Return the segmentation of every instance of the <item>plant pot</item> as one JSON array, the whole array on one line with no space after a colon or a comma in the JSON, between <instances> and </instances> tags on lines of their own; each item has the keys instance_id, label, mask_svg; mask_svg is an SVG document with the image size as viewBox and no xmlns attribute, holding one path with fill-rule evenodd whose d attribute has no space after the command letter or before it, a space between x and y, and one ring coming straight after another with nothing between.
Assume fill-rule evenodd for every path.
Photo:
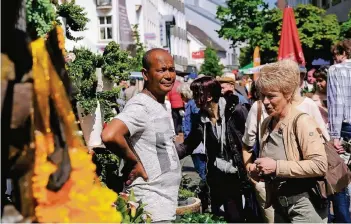
<instances>
[{"instance_id":1,"label":"plant pot","mask_svg":"<svg viewBox=\"0 0 351 224\"><path fill-rule=\"evenodd\" d=\"M81 127L86 144L89 148L100 146L102 145L101 135L103 128L103 121L99 102L98 101L97 107L94 114L90 114L85 116L82 115L84 110L80 107L79 102L77 105L78 114L80 122Z\"/></svg>"},{"instance_id":2,"label":"plant pot","mask_svg":"<svg viewBox=\"0 0 351 224\"><path fill-rule=\"evenodd\" d=\"M201 200L195 197L191 197L184 200L178 201L178 206L176 210L176 215L182 215L186 213L193 213L200 212L201 202Z\"/></svg>"}]
</instances>

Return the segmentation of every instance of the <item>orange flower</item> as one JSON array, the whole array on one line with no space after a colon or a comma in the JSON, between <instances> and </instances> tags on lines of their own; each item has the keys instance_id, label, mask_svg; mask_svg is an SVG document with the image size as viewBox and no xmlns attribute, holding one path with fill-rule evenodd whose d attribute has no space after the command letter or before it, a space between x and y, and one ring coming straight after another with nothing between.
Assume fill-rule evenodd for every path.
<instances>
[{"instance_id":1,"label":"orange flower","mask_svg":"<svg viewBox=\"0 0 351 224\"><path fill-rule=\"evenodd\" d=\"M123 220L121 215L111 204L117 200L117 194L110 189L102 187L100 183L94 183L97 179L95 172L96 168L80 137L76 135L77 127L72 118L73 112L61 80L57 74L51 62L43 39L39 39L31 43L31 47L33 58L33 67L34 89L36 99L32 109L38 118L34 123L35 157L34 172L32 180L32 185L33 195L37 203L35 213L38 221L43 223L50 222L75 222L79 223L94 222L114 222L119 223ZM72 169L69 179L58 192L49 191L46 187L50 176L58 167L46 159L54 150L54 141L50 126L50 117L49 97L53 100L56 107L57 113L65 128L63 133L66 137Z\"/></svg>"}]
</instances>

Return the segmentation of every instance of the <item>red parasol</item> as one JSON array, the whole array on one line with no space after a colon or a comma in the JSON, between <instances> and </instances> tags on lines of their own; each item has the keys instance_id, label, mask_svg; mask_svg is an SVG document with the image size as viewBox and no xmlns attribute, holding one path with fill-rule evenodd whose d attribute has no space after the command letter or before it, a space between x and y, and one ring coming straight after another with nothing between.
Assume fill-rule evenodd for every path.
<instances>
[{"instance_id":1,"label":"red parasol","mask_svg":"<svg viewBox=\"0 0 351 224\"><path fill-rule=\"evenodd\" d=\"M284 9L283 20L282 31L281 36L278 56L278 60L281 60L289 58L297 62L298 64L305 65L305 60L301 45L298 34L298 29L297 31L296 23L293 10L291 7L287 7Z\"/></svg>"}]
</instances>

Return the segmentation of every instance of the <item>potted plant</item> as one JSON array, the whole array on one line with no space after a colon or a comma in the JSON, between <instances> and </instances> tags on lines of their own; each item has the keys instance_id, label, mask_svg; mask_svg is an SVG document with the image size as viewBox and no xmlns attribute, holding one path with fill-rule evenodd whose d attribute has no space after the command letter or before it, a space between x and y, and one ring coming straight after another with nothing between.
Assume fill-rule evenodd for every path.
<instances>
[{"instance_id":1,"label":"potted plant","mask_svg":"<svg viewBox=\"0 0 351 224\"><path fill-rule=\"evenodd\" d=\"M98 101L97 94L97 87L96 64L96 58L95 54L88 49L85 48L73 49L73 53L75 56L75 60L67 63L68 73L73 85L77 92L74 97L77 102L77 107L78 115L84 138L86 143L88 147L92 147L101 145L102 143L100 135L101 135L103 122L100 105Z\"/></svg>"},{"instance_id":2,"label":"potted plant","mask_svg":"<svg viewBox=\"0 0 351 224\"><path fill-rule=\"evenodd\" d=\"M178 206L176 210L176 214L178 215L182 215L187 213L200 212L201 202L196 196L195 189L196 189L196 185L191 185L191 180L186 174L182 176L182 178L178 194Z\"/></svg>"}]
</instances>

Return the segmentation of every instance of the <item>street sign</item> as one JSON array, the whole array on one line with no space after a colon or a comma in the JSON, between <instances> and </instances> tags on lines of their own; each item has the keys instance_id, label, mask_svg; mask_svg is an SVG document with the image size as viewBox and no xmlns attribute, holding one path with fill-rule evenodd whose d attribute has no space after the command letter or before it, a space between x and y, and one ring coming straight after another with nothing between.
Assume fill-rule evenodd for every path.
<instances>
[{"instance_id":1,"label":"street sign","mask_svg":"<svg viewBox=\"0 0 351 224\"><path fill-rule=\"evenodd\" d=\"M201 51L193 52L192 53L192 58L195 59L200 59L204 58L204 52L202 49Z\"/></svg>"},{"instance_id":2,"label":"street sign","mask_svg":"<svg viewBox=\"0 0 351 224\"><path fill-rule=\"evenodd\" d=\"M156 34L154 33L145 33L144 36L145 40L155 40L156 38Z\"/></svg>"}]
</instances>

